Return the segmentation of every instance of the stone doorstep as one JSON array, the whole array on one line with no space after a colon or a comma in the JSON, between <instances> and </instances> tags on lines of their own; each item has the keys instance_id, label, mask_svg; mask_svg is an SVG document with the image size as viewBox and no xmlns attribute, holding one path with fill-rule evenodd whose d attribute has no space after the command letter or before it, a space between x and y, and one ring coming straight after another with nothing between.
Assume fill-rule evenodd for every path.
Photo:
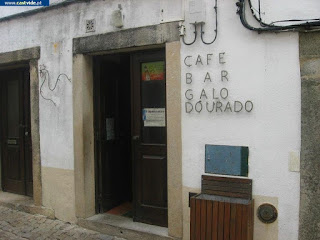
<instances>
[{"instance_id":1,"label":"stone doorstep","mask_svg":"<svg viewBox=\"0 0 320 240\"><path fill-rule=\"evenodd\" d=\"M55 219L55 213L53 209L48 208L41 206L35 206L33 202L33 199L29 197L0 191L0 206L8 207L9 208L20 211L35 215L36 214L44 215L50 219Z\"/></svg>"},{"instance_id":2,"label":"stone doorstep","mask_svg":"<svg viewBox=\"0 0 320 240\"><path fill-rule=\"evenodd\" d=\"M134 223L132 219L125 217L108 214L99 214L86 219L78 218L77 224L82 227L105 234L126 239L135 240L178 240L178 239L168 236L168 230L167 228L135 222Z\"/></svg>"}]
</instances>

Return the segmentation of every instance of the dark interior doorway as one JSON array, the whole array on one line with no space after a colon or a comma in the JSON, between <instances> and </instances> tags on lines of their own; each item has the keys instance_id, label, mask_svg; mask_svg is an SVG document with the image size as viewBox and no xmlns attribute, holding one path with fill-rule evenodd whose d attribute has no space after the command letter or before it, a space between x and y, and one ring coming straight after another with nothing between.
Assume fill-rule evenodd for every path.
<instances>
[{"instance_id":1,"label":"dark interior doorway","mask_svg":"<svg viewBox=\"0 0 320 240\"><path fill-rule=\"evenodd\" d=\"M0 71L0 111L1 115L0 122L1 176L1 183L3 191L24 195L33 196L33 190L32 157L31 128L30 113L30 87L29 68L19 68L10 70Z\"/></svg>"},{"instance_id":2,"label":"dark interior doorway","mask_svg":"<svg viewBox=\"0 0 320 240\"><path fill-rule=\"evenodd\" d=\"M120 205L125 204L132 203L132 170L131 147L131 117L130 56L124 54L118 55L108 55L95 59L96 74L95 79L95 125L97 166L97 171L98 175L97 180L97 213L106 212Z\"/></svg>"},{"instance_id":3,"label":"dark interior doorway","mask_svg":"<svg viewBox=\"0 0 320 240\"><path fill-rule=\"evenodd\" d=\"M94 118L96 171L96 213L109 213L131 217L136 221L162 226L167 226L167 182L166 105L165 54L163 50L113 54L95 57L94 62Z\"/></svg>"}]
</instances>

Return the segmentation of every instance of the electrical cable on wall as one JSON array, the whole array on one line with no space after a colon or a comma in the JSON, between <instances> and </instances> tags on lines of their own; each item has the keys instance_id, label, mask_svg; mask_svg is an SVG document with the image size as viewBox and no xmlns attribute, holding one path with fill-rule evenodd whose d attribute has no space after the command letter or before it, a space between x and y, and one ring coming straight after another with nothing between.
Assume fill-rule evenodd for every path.
<instances>
[{"instance_id":1,"label":"electrical cable on wall","mask_svg":"<svg viewBox=\"0 0 320 240\"><path fill-rule=\"evenodd\" d=\"M212 41L208 42L205 41L203 35L205 34L203 26L204 26L205 22L198 22L192 23L190 24L194 25L194 38L192 42L188 43L185 40L185 26L183 25L180 26L180 35L182 38L183 43L186 45L191 45L195 43L197 39L198 34L197 31L197 25L200 25L201 39L201 40L204 44L209 45L215 42L217 38L218 30L218 9L217 0L215 0L214 13L215 11L215 21L216 19L215 27L214 31L215 35Z\"/></svg>"},{"instance_id":2,"label":"electrical cable on wall","mask_svg":"<svg viewBox=\"0 0 320 240\"><path fill-rule=\"evenodd\" d=\"M203 36L205 32L203 30L203 25L206 23L202 22L204 23L201 23L201 39L204 44L209 45L213 43L214 43L217 38L218 30L218 17L217 4L217 0L215 0L215 7L214 7L216 19L215 18L216 22L215 27L214 33L215 31L215 36L213 40L210 42L208 42L204 41Z\"/></svg>"},{"instance_id":3,"label":"electrical cable on wall","mask_svg":"<svg viewBox=\"0 0 320 240\"><path fill-rule=\"evenodd\" d=\"M197 24L198 24L196 21L195 23L191 23L193 26L194 24L194 39L193 41L189 43L185 42L185 36L184 32L185 30L185 26L181 26L181 28L184 30L180 30L184 33L180 35L182 35L182 40L185 45L193 45L191 44L195 43L195 42L197 38Z\"/></svg>"},{"instance_id":4,"label":"electrical cable on wall","mask_svg":"<svg viewBox=\"0 0 320 240\"><path fill-rule=\"evenodd\" d=\"M261 27L254 27L250 25L247 21L245 11L245 6L246 8L245 1L247 0L238 0L240 1L235 4L239 7L237 12L240 16L240 20L244 27L250 30L260 32L276 32L299 31L315 31L320 30L320 19L295 19L287 20L275 21L269 24L266 23L262 21L261 14L261 4L260 0L259 1L259 8L258 12L259 16L257 16L252 5L251 0L248 0L251 11L254 18L260 23ZM303 21L304 23L295 24L282 26L274 25L275 23L294 22L301 22Z\"/></svg>"},{"instance_id":5,"label":"electrical cable on wall","mask_svg":"<svg viewBox=\"0 0 320 240\"><path fill-rule=\"evenodd\" d=\"M43 99L52 102L56 107L56 104L52 99L48 98L43 95L43 90L42 90L46 81L47 81L47 85L48 89L52 92L57 88L59 81L61 81L60 77L64 76L64 78L71 82L71 79L64 73L59 74L57 78L53 88L50 87L50 83L51 81L49 71L47 70L45 65L41 65L40 67L39 74L40 72L40 77L43 78L43 81L40 87L40 94Z\"/></svg>"}]
</instances>

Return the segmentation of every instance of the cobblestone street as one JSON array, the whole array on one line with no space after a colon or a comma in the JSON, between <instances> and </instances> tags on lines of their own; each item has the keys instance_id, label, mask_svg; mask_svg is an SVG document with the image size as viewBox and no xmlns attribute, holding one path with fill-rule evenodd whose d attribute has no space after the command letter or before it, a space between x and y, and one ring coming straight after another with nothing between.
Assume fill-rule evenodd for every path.
<instances>
[{"instance_id":1,"label":"cobblestone street","mask_svg":"<svg viewBox=\"0 0 320 240\"><path fill-rule=\"evenodd\" d=\"M8 208L0 206L0 240L24 240L29 239L36 240L51 239L70 240L74 239L89 240L121 240L118 238L112 237L82 228L76 225L63 222L59 220L51 220L44 216L40 215L33 215Z\"/></svg>"}]
</instances>

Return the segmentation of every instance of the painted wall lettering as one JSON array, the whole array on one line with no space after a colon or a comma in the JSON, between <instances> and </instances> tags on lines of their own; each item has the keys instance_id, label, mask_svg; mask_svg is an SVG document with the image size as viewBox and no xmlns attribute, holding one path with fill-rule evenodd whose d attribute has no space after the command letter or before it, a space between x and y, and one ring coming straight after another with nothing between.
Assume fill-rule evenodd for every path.
<instances>
[{"instance_id":1,"label":"painted wall lettering","mask_svg":"<svg viewBox=\"0 0 320 240\"><path fill-rule=\"evenodd\" d=\"M192 74L190 73L186 73L186 82L187 84L191 84L192 82Z\"/></svg>"},{"instance_id":2,"label":"painted wall lettering","mask_svg":"<svg viewBox=\"0 0 320 240\"><path fill-rule=\"evenodd\" d=\"M226 63L225 56L224 57L225 53L223 52L214 57L214 55L213 53L209 53L205 55L201 55L199 54L196 56L187 56L184 58L184 62L185 66L190 67L194 66L207 65L211 65L212 59L213 56L220 64L224 64Z\"/></svg>"},{"instance_id":3,"label":"painted wall lettering","mask_svg":"<svg viewBox=\"0 0 320 240\"><path fill-rule=\"evenodd\" d=\"M189 71L186 74L185 81L189 88L185 92L185 113L201 113L205 112L210 113L241 113L239 112L249 113L253 111L254 105L251 100L234 100L230 99L230 91L224 84L229 84L230 76L228 71L224 69L219 71L220 76L212 74L210 71L215 61L216 66L221 66L227 63L225 52L220 52L215 60L215 54L209 53L204 55L188 56L185 57L184 62ZM193 78L192 69L199 69L200 65L202 70L204 65L209 67L198 80L199 75ZM203 84L201 90L194 91L192 87L191 83L195 84L196 83ZM219 80L223 87L217 87Z\"/></svg>"}]
</instances>

